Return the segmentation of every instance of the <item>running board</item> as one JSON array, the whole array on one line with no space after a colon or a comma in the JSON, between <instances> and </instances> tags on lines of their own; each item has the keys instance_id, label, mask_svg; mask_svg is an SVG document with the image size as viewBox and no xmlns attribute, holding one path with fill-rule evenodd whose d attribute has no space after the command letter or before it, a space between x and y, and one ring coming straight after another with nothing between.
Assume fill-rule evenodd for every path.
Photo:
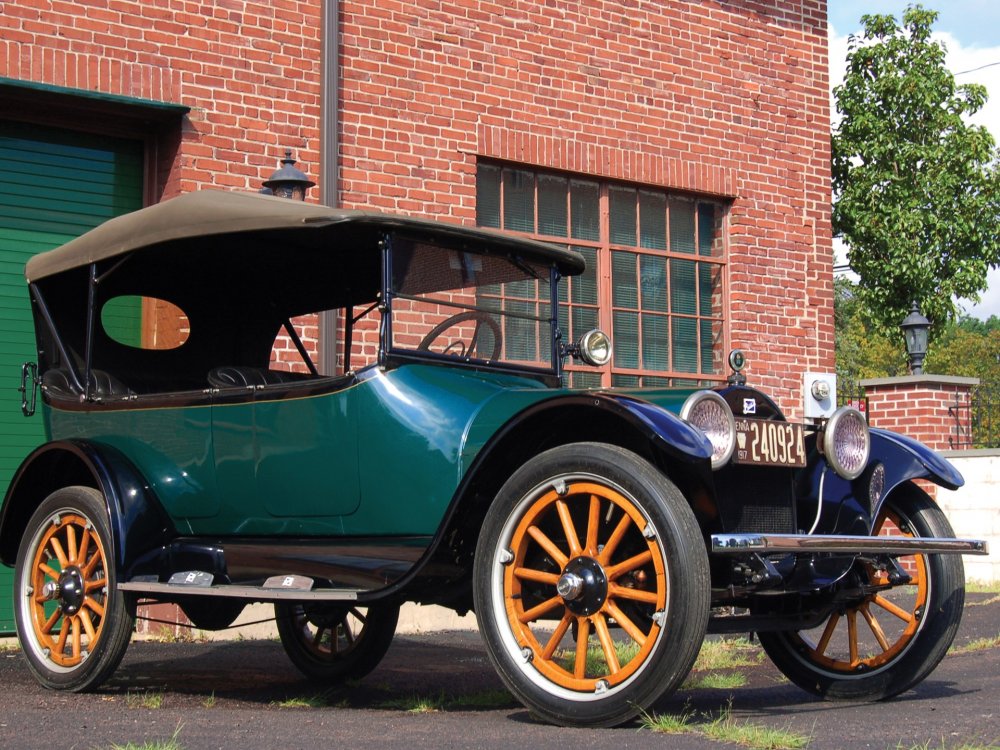
<instances>
[{"instance_id":1,"label":"running board","mask_svg":"<svg viewBox=\"0 0 1000 750\"><path fill-rule=\"evenodd\" d=\"M944 538L917 538L913 537L804 535L747 533L713 534L711 538L711 554L776 553L840 553L900 555L921 554L960 554L983 555L989 554L987 542L980 540Z\"/></svg>"},{"instance_id":2,"label":"running board","mask_svg":"<svg viewBox=\"0 0 1000 750\"><path fill-rule=\"evenodd\" d=\"M152 578L137 577L129 581L117 584L119 590L151 595L227 597L258 601L356 601L358 591L342 589L313 589L314 582L311 578L296 575L276 576L267 579L262 586L252 586L225 584L215 585L212 574L201 571L174 573L168 582L164 583Z\"/></svg>"}]
</instances>

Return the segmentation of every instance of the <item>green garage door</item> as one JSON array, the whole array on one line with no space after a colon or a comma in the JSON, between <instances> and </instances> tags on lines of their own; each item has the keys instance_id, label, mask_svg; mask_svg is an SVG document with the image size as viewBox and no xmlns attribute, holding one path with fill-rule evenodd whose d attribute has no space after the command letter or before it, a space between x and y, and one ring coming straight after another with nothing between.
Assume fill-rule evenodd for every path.
<instances>
[{"instance_id":1,"label":"green garage door","mask_svg":"<svg viewBox=\"0 0 1000 750\"><path fill-rule=\"evenodd\" d=\"M112 217L141 207L143 175L143 145L139 142L0 121L0 498L4 497L11 478L23 458L44 439L41 415L26 420L21 413L19 387L21 363L36 360L34 334L26 285L23 276L24 265L30 256L60 245ZM0 635L13 631L12 569L0 565Z\"/></svg>"}]
</instances>

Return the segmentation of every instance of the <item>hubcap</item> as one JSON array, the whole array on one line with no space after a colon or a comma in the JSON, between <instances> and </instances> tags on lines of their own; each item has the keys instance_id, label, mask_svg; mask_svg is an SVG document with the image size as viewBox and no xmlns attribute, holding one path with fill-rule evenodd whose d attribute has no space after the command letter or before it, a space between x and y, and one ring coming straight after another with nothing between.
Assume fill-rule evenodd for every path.
<instances>
[{"instance_id":1,"label":"hubcap","mask_svg":"<svg viewBox=\"0 0 1000 750\"><path fill-rule=\"evenodd\" d=\"M557 584L557 591L564 600L567 608L575 614L586 616L598 611L607 599L608 591L607 577L601 565L595 559L585 556L580 556L569 561L564 570Z\"/></svg>"},{"instance_id":2,"label":"hubcap","mask_svg":"<svg viewBox=\"0 0 1000 750\"><path fill-rule=\"evenodd\" d=\"M62 611L68 615L76 614L82 606L85 598L85 591L83 578L77 566L72 566L62 571L59 578L58 588Z\"/></svg>"}]
</instances>

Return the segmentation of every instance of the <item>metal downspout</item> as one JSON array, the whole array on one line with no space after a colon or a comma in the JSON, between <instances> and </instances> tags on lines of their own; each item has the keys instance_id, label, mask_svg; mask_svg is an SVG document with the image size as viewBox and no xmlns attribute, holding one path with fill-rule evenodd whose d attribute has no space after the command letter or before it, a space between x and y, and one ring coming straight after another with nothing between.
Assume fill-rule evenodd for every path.
<instances>
[{"instance_id":1,"label":"metal downspout","mask_svg":"<svg viewBox=\"0 0 1000 750\"><path fill-rule=\"evenodd\" d=\"M322 31L320 141L320 199L323 204L332 208L338 207L339 197L339 0L323 0L321 24ZM336 311L325 311L321 314L319 323L320 347L320 371L326 375L336 375L336 336L338 316Z\"/></svg>"}]
</instances>

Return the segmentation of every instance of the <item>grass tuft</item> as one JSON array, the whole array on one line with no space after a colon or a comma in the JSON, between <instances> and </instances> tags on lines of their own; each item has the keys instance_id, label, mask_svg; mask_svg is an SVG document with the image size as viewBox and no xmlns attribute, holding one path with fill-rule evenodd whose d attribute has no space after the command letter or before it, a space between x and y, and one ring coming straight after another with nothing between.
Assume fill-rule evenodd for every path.
<instances>
[{"instance_id":1,"label":"grass tuft","mask_svg":"<svg viewBox=\"0 0 1000 750\"><path fill-rule=\"evenodd\" d=\"M180 722L175 729L173 734L168 740L159 740L147 741L140 744L129 742L123 745L115 744L109 745L109 750L184 750L183 746L179 743L178 738L183 725Z\"/></svg>"},{"instance_id":2,"label":"grass tuft","mask_svg":"<svg viewBox=\"0 0 1000 750\"><path fill-rule=\"evenodd\" d=\"M747 684L748 679L743 673L737 672L713 672L700 677L689 677L682 686L682 689L733 689L741 687Z\"/></svg>"},{"instance_id":3,"label":"grass tuft","mask_svg":"<svg viewBox=\"0 0 1000 750\"><path fill-rule=\"evenodd\" d=\"M733 719L731 703L720 709L718 716L705 715L703 720L697 722L693 713L689 709L679 715L661 715L642 712L640 716L641 727L655 732L673 734L698 734L717 741L735 744L755 750L798 750L809 747L812 738L786 729L777 729L747 722L741 722Z\"/></svg>"},{"instance_id":4,"label":"grass tuft","mask_svg":"<svg viewBox=\"0 0 1000 750\"><path fill-rule=\"evenodd\" d=\"M697 671L715 671L760 665L765 660L765 654L761 648L744 637L738 638L712 639L706 640L702 646L693 669Z\"/></svg>"},{"instance_id":5,"label":"grass tuft","mask_svg":"<svg viewBox=\"0 0 1000 750\"><path fill-rule=\"evenodd\" d=\"M128 708L159 709L163 707L164 701L164 696L162 692L141 692L137 693L127 692L125 696L125 704Z\"/></svg>"},{"instance_id":6,"label":"grass tuft","mask_svg":"<svg viewBox=\"0 0 1000 750\"><path fill-rule=\"evenodd\" d=\"M948 654L964 654L982 651L1000 647L1000 634L990 637L979 638L958 646L952 646L949 650Z\"/></svg>"}]
</instances>

